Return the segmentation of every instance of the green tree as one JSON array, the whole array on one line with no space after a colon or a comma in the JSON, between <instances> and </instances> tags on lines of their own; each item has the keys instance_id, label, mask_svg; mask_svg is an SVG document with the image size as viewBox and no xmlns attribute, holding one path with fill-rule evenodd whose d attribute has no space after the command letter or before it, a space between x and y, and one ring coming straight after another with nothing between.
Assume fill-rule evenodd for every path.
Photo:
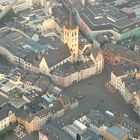
<instances>
[{"instance_id":1,"label":"green tree","mask_svg":"<svg viewBox=\"0 0 140 140\"><path fill-rule=\"evenodd\" d=\"M4 140L6 136L6 134L3 130L1 133L0 131L0 140Z\"/></svg>"},{"instance_id":2,"label":"green tree","mask_svg":"<svg viewBox=\"0 0 140 140\"><path fill-rule=\"evenodd\" d=\"M7 129L6 133L9 135L10 135L14 132L12 128L8 128L10 129Z\"/></svg>"}]
</instances>

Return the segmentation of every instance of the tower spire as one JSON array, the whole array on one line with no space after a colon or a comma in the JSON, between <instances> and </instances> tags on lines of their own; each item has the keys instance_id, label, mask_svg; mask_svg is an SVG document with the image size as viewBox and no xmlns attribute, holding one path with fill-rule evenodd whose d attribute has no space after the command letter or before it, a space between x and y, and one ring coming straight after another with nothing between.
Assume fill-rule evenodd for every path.
<instances>
[{"instance_id":1,"label":"tower spire","mask_svg":"<svg viewBox=\"0 0 140 140\"><path fill-rule=\"evenodd\" d=\"M72 29L72 13L70 11L69 20L69 28Z\"/></svg>"},{"instance_id":2,"label":"tower spire","mask_svg":"<svg viewBox=\"0 0 140 140\"><path fill-rule=\"evenodd\" d=\"M72 57L71 61L72 63L77 61L78 60L79 52L78 45L79 47L79 40L78 42L79 34L79 28L78 26L74 28L73 26L72 19L72 12L69 13L69 18L67 26L68 27L64 26L64 44L67 44L71 55Z\"/></svg>"}]
</instances>

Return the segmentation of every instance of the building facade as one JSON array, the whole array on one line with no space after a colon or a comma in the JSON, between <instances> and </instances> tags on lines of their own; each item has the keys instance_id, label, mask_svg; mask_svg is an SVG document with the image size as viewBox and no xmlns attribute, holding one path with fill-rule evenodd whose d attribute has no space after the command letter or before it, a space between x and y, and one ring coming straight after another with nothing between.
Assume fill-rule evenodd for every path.
<instances>
[{"instance_id":1,"label":"building facade","mask_svg":"<svg viewBox=\"0 0 140 140\"><path fill-rule=\"evenodd\" d=\"M40 118L36 116L33 115L33 114L25 112L24 110L23 113L17 116L16 121L17 119L17 123L23 125L27 132L30 133L35 132L33 131L38 131L40 128Z\"/></svg>"},{"instance_id":2,"label":"building facade","mask_svg":"<svg viewBox=\"0 0 140 140\"><path fill-rule=\"evenodd\" d=\"M69 63L67 63L61 66L56 69L51 73L52 77L53 80L58 84L62 86L66 87L73 84L78 82L91 76L94 75L101 73L104 67L104 58L102 52L96 48L93 47L95 46L89 46L91 47L83 48L82 52L79 48L79 55L83 56L82 57L81 64L79 61L79 65L72 65ZM87 52L89 53L87 57L86 55L86 51ZM67 70L66 68L67 66Z\"/></svg>"},{"instance_id":3,"label":"building facade","mask_svg":"<svg viewBox=\"0 0 140 140\"><path fill-rule=\"evenodd\" d=\"M39 132L39 140L49 140L47 136L48 135L42 134L44 133Z\"/></svg>"},{"instance_id":4,"label":"building facade","mask_svg":"<svg viewBox=\"0 0 140 140\"><path fill-rule=\"evenodd\" d=\"M131 71L131 73L129 72L125 73L119 73L119 71L118 69L117 74L114 70L114 72L111 72L111 79L110 83L118 90L126 102L126 103L130 103L133 104L134 108L134 110L139 116L140 114L140 102L139 85L139 77L138 79L139 72L136 72L136 70ZM119 74L118 76L118 72Z\"/></svg>"},{"instance_id":5,"label":"building facade","mask_svg":"<svg viewBox=\"0 0 140 140\"><path fill-rule=\"evenodd\" d=\"M128 134L118 126L115 125L109 128L104 131L103 136L105 139L106 140L128 140Z\"/></svg>"},{"instance_id":6,"label":"building facade","mask_svg":"<svg viewBox=\"0 0 140 140\"><path fill-rule=\"evenodd\" d=\"M88 4L83 5L80 0L75 2L71 0L64 0L62 1L64 5L64 6L68 8L68 10L73 12L75 17L82 32L92 41L94 37L98 34L105 32L110 32L115 35L114 36L116 40L122 40L126 38L132 37L136 37L140 36L140 21L139 17L136 16L136 13L135 13L128 8L120 9L119 8L114 6L115 4L114 5L101 3L99 2L97 8L96 4L90 4L90 2L87 2ZM114 13L116 14L111 14Z\"/></svg>"},{"instance_id":7,"label":"building facade","mask_svg":"<svg viewBox=\"0 0 140 140\"><path fill-rule=\"evenodd\" d=\"M17 122L16 121L16 114L14 110L15 110L12 106L8 105L7 105L3 107L0 112L1 116L0 114L0 131L10 126L10 124Z\"/></svg>"},{"instance_id":8,"label":"building facade","mask_svg":"<svg viewBox=\"0 0 140 140\"><path fill-rule=\"evenodd\" d=\"M20 11L25 10L32 7L34 5L39 5L44 6L48 3L46 2L50 2L46 0L19 0L13 7L13 9L16 13Z\"/></svg>"},{"instance_id":9,"label":"building facade","mask_svg":"<svg viewBox=\"0 0 140 140\"><path fill-rule=\"evenodd\" d=\"M21 0L17 2L13 7L13 9L16 13L22 10L24 10L32 7L32 0Z\"/></svg>"},{"instance_id":10,"label":"building facade","mask_svg":"<svg viewBox=\"0 0 140 140\"><path fill-rule=\"evenodd\" d=\"M64 32L64 44L68 44L69 49L72 57L72 62L76 62L78 60L79 54L79 48L78 50L79 46L79 39L78 41L79 37L79 27L73 28L64 26L64 30L63 28Z\"/></svg>"}]
</instances>

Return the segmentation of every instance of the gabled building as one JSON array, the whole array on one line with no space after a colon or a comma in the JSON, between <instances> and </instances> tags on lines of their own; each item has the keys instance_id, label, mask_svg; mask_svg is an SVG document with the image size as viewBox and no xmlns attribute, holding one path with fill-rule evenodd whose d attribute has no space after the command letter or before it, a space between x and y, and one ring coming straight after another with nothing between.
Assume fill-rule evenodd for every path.
<instances>
[{"instance_id":1,"label":"gabled building","mask_svg":"<svg viewBox=\"0 0 140 140\"><path fill-rule=\"evenodd\" d=\"M73 99L66 95L62 95L64 96L59 97L56 101L49 106L45 108L39 109L38 111L38 106L40 106L40 101L38 104L38 101L34 101L34 105L32 102L25 106L24 110L23 110L17 113L14 112L15 118L14 122L18 122L16 123L23 125L27 132L30 133L34 132L39 130L50 121L55 118L57 118L64 114L64 112L65 112L72 109L76 108L78 105L78 101Z\"/></svg>"},{"instance_id":2,"label":"gabled building","mask_svg":"<svg viewBox=\"0 0 140 140\"><path fill-rule=\"evenodd\" d=\"M111 127L106 130L103 136L104 136L105 140L128 140L128 134L118 126L115 125Z\"/></svg>"},{"instance_id":3,"label":"gabled building","mask_svg":"<svg viewBox=\"0 0 140 140\"><path fill-rule=\"evenodd\" d=\"M126 92L122 89L125 89L122 87L124 87L122 79L130 75L135 75L137 72L137 68L133 65L118 65L120 66L115 66L112 71L111 74L111 81L110 81L113 86L118 90L121 91L122 94Z\"/></svg>"},{"instance_id":4,"label":"gabled building","mask_svg":"<svg viewBox=\"0 0 140 140\"><path fill-rule=\"evenodd\" d=\"M28 133L31 133L40 129L40 118L36 116L30 112L29 112L25 110L23 111L19 114L17 116L17 120L18 124L19 124L23 125Z\"/></svg>"},{"instance_id":5,"label":"gabled building","mask_svg":"<svg viewBox=\"0 0 140 140\"><path fill-rule=\"evenodd\" d=\"M110 83L114 86L113 87L118 90L123 97L126 102L129 103L133 104L134 108L134 110L139 116L140 114L140 93L139 95L140 89L140 84L139 73L135 67L130 67L130 66L129 64L129 69L124 67L119 67L119 66L113 69L113 71L111 73L111 79Z\"/></svg>"},{"instance_id":6,"label":"gabled building","mask_svg":"<svg viewBox=\"0 0 140 140\"><path fill-rule=\"evenodd\" d=\"M55 69L51 72L52 78L56 83L62 86L66 87L70 85L80 81L89 77L93 75L101 73L104 67L104 60L103 55L100 49L95 47L91 45L84 46L86 47L80 48L79 49L79 58L77 62L77 63L72 64L71 62L68 62L62 65Z\"/></svg>"},{"instance_id":7,"label":"gabled building","mask_svg":"<svg viewBox=\"0 0 140 140\"><path fill-rule=\"evenodd\" d=\"M46 52L43 56L39 65L40 68L43 73L47 73L48 74L53 70L59 66L69 61L71 61L71 57L69 49L67 44L65 45L62 43L58 43L60 44L56 44L58 45L57 49L56 49L49 53Z\"/></svg>"},{"instance_id":8,"label":"gabled building","mask_svg":"<svg viewBox=\"0 0 140 140\"><path fill-rule=\"evenodd\" d=\"M40 69L41 69L45 72L48 73L60 66L68 62L72 62L70 63L76 62L78 61L79 53L79 48L78 50L79 44L79 29L77 26L76 28L68 27L64 26L64 41L62 44L61 42L57 44L54 45L58 45L57 49L52 51L51 53L45 52L45 53L39 65Z\"/></svg>"},{"instance_id":9,"label":"gabled building","mask_svg":"<svg viewBox=\"0 0 140 140\"><path fill-rule=\"evenodd\" d=\"M39 111L34 115L37 116L40 118L40 126L44 126L47 122L58 117L62 116L64 113L65 112L69 110L71 110L77 107L79 102L78 101L73 99L66 95L62 95L64 96L59 97L53 105L47 108L45 108Z\"/></svg>"},{"instance_id":10,"label":"gabled building","mask_svg":"<svg viewBox=\"0 0 140 140\"><path fill-rule=\"evenodd\" d=\"M9 126L11 126L9 125L16 122L16 115L17 111L16 108L15 108L9 104L7 105L5 105L5 106L1 108L0 113L0 131L4 129Z\"/></svg>"},{"instance_id":11,"label":"gabled building","mask_svg":"<svg viewBox=\"0 0 140 140\"><path fill-rule=\"evenodd\" d=\"M124 98L125 99L129 99L129 102L133 104L134 108L134 110L140 117L140 79L136 79L136 77L134 76L129 76L127 77L122 79L125 86L126 92Z\"/></svg>"},{"instance_id":12,"label":"gabled building","mask_svg":"<svg viewBox=\"0 0 140 140\"><path fill-rule=\"evenodd\" d=\"M0 53L6 57L13 63L18 66L23 68L31 72L40 73L40 72L44 74L49 75L57 84L65 87L70 85L83 79L85 79L95 74L101 73L104 67L104 60L103 55L100 49L95 47L91 45L86 45L81 50L79 43L79 28L77 27L72 27L72 24L68 27L64 26L64 40L62 43L60 39L56 38L45 38L36 42L32 40L27 36L19 31L8 29L10 28L5 28L1 30L0 34L2 38L0 40L1 44L0 49L1 49Z\"/></svg>"},{"instance_id":13,"label":"gabled building","mask_svg":"<svg viewBox=\"0 0 140 140\"><path fill-rule=\"evenodd\" d=\"M58 140L56 139L61 140L73 140L69 135L55 126L51 124L48 124L46 125L40 130L39 135L39 140Z\"/></svg>"}]
</instances>

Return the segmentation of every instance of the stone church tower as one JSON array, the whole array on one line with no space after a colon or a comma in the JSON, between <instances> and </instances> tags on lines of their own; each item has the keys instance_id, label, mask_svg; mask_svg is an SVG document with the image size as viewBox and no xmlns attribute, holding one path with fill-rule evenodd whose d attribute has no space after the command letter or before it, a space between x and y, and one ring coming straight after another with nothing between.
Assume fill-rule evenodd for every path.
<instances>
[{"instance_id":1,"label":"stone church tower","mask_svg":"<svg viewBox=\"0 0 140 140\"><path fill-rule=\"evenodd\" d=\"M78 52L79 40L79 29L78 25L77 27L72 27L72 16L70 16L69 25L68 27L64 26L63 31L64 29L64 44L67 44L69 48L72 58L72 63L76 62L78 60L79 50Z\"/></svg>"}]
</instances>

